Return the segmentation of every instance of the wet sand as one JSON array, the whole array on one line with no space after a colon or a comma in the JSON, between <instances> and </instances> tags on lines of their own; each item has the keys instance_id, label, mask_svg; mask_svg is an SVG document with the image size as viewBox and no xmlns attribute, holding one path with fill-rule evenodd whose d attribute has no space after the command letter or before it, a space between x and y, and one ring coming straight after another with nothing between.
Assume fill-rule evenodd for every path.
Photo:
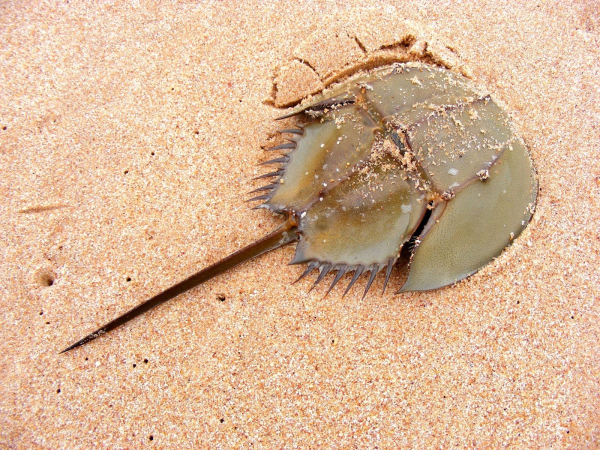
<instances>
[{"instance_id":1,"label":"wet sand","mask_svg":"<svg viewBox=\"0 0 600 450\"><path fill-rule=\"evenodd\" d=\"M269 254L225 274L80 349L59 356L58 351L144 299L272 230L281 219L244 202L262 169L255 164L270 158L264 151L281 125L273 120L291 100L275 96L287 89L316 89L337 59L360 57L334 31L344 27L375 39L395 39L364 1L348 12L327 2L264 4L174 2L167 4L115 2L101 4L36 2L4 4L0 18L0 225L1 273L0 446L8 448L293 448L598 448L600 444L600 275L600 162L600 8L597 2L474 2L458 5L436 2L377 3L381 12L412 21L451 47L474 77L505 105L530 149L539 175L540 191L536 213L529 227L498 259L467 280L435 292L381 295L383 276L363 301L364 279L344 299L342 282L325 298L326 284L310 292L311 278L292 284L305 267L287 265L294 253L293 245ZM293 83L279 76L303 50L311 52L322 78L306 73ZM307 50L300 45L317 30L335 30ZM391 286L400 285L400 269L392 274Z\"/></svg>"}]
</instances>

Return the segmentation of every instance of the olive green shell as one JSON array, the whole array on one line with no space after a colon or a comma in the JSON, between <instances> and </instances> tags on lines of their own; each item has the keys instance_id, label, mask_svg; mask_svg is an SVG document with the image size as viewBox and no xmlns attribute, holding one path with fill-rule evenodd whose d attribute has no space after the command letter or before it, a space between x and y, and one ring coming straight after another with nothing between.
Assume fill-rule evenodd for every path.
<instances>
[{"instance_id":1,"label":"olive green shell","mask_svg":"<svg viewBox=\"0 0 600 450\"><path fill-rule=\"evenodd\" d=\"M271 149L291 151L264 164L281 164L280 169L257 178L274 178L271 183L256 190L264 193L253 199L266 200L261 206L287 216L286 222L268 235L205 268L147 300L66 348L63 353L85 344L155 307L249 259L298 240L294 263L310 263L301 277L318 268L320 272L315 285L331 271L337 271L329 290L348 272L354 272L347 291L363 273L370 272L365 295L380 269L386 268L385 287L403 246L408 242L413 244L408 278L400 291L428 290L448 285L469 276L492 260L525 228L533 213L537 192L535 174L525 144L512 129L507 116L492 99L461 75L438 67L413 63L381 68L342 83L291 111L286 117L299 115L302 122L298 128L281 130L294 136L289 141Z\"/></svg>"},{"instance_id":2,"label":"olive green shell","mask_svg":"<svg viewBox=\"0 0 600 450\"><path fill-rule=\"evenodd\" d=\"M320 268L319 282L330 270L339 270L332 286L348 271L356 272L350 286L365 270L372 273L367 289L378 271L387 266L386 280L404 245L413 237L409 276L401 291L430 290L454 283L472 274L491 261L525 228L533 213L537 192L535 173L524 142L514 131L506 114L490 96L461 75L436 66L410 63L384 67L346 81L292 110L283 118L300 115L304 122L298 129L284 130L293 133L290 142L275 148L290 149L289 153L266 163L282 164L281 170L265 175L274 177L274 181L258 191L266 191L263 206L275 212L295 216L298 223L299 242L292 263L309 262L308 271Z\"/></svg>"}]
</instances>

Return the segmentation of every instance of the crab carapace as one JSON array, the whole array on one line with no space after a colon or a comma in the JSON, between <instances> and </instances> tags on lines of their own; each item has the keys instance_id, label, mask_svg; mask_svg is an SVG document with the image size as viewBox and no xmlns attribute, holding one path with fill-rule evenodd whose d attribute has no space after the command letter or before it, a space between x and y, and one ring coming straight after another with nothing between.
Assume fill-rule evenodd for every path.
<instances>
[{"instance_id":1,"label":"crab carapace","mask_svg":"<svg viewBox=\"0 0 600 450\"><path fill-rule=\"evenodd\" d=\"M298 116L297 127L281 130L291 138L271 150L284 152L263 165L277 165L277 170L259 176L271 182L255 191L261 194L250 200L263 201L258 207L286 216L284 224L267 236L232 254L150 299L68 347L64 352L84 344L191 288L249 259L292 242L298 241L292 264L309 263L299 280L317 268L319 272L315 285L331 272L335 274L329 290L347 273L353 273L346 293L362 274L369 274L364 293L368 291L378 272L385 269L384 289L403 246L410 240L412 245L408 278L398 292L431 290L452 284L469 276L490 262L526 227L534 211L537 193L535 172L525 144L514 130L507 115L487 93L462 75L441 67L420 63L406 63L382 67L355 76L302 103L280 119Z\"/></svg>"}]
</instances>

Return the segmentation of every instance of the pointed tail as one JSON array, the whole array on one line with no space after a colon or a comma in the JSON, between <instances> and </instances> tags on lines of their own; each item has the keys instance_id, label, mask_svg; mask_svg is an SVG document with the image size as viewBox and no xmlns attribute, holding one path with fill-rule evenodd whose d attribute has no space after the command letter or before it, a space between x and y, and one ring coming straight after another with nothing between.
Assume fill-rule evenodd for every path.
<instances>
[{"instance_id":1,"label":"pointed tail","mask_svg":"<svg viewBox=\"0 0 600 450\"><path fill-rule=\"evenodd\" d=\"M283 225L261 239L190 276L186 279L169 288L137 306L66 348L61 354L83 345L112 330L159 305L228 270L244 262L271 250L281 247L298 239L298 235L296 231L296 222L291 216Z\"/></svg>"}]
</instances>

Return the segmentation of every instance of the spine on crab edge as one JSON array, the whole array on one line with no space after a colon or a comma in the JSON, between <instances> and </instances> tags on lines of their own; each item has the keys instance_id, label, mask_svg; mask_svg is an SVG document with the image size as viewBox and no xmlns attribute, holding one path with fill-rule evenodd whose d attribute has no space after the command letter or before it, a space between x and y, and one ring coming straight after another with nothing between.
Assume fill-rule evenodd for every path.
<instances>
[{"instance_id":1,"label":"spine on crab edge","mask_svg":"<svg viewBox=\"0 0 600 450\"><path fill-rule=\"evenodd\" d=\"M83 345L112 330L157 306L242 263L271 250L278 248L294 241L298 238L296 231L296 222L291 216L283 225L261 239L237 251L194 274L137 306L66 348L60 353L63 353Z\"/></svg>"}]
</instances>

